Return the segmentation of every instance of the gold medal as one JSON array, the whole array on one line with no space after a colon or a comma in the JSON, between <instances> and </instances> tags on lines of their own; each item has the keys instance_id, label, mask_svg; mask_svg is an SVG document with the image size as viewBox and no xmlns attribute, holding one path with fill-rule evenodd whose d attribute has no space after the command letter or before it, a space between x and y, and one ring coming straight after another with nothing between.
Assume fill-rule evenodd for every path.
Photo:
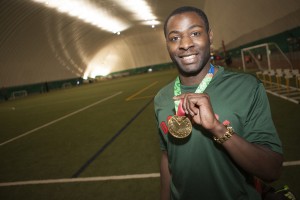
<instances>
[{"instance_id":1,"label":"gold medal","mask_svg":"<svg viewBox=\"0 0 300 200\"><path fill-rule=\"evenodd\" d=\"M171 135L176 138L184 138L188 137L191 133L192 129L192 124L189 118L185 116L185 112L182 105L183 103L183 99L179 100L175 100L174 102L175 106L175 111L176 115L172 116L168 121L168 128ZM196 93L200 93L204 92L204 91L212 79L214 74L214 67L211 63L210 68L208 72L197 88L195 92ZM181 94L181 87L180 80L179 76L178 76L175 81L174 86L174 96L177 96Z\"/></svg>"},{"instance_id":2,"label":"gold medal","mask_svg":"<svg viewBox=\"0 0 300 200\"><path fill-rule=\"evenodd\" d=\"M173 115L168 121L168 128L171 135L177 138L184 138L188 137L191 133L192 129L192 124L189 118L185 116L181 116Z\"/></svg>"}]
</instances>

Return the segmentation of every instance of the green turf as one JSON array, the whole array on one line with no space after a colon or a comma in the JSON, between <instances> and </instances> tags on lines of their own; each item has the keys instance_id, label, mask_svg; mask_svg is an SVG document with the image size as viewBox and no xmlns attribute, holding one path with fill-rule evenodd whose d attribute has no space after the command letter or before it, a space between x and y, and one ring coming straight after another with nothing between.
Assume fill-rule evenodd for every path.
<instances>
[{"instance_id":1,"label":"green turf","mask_svg":"<svg viewBox=\"0 0 300 200\"><path fill-rule=\"evenodd\" d=\"M159 199L159 178L151 178L149 179L138 179L118 181L91 182L83 183L79 183L57 184L25 186L5 187L0 187L0 199L7 200L25 199L36 200L52 199L59 200L106 200L110 199L125 200L131 199L142 200L150 200Z\"/></svg>"},{"instance_id":2,"label":"green turf","mask_svg":"<svg viewBox=\"0 0 300 200\"><path fill-rule=\"evenodd\" d=\"M283 146L285 161L291 161L300 160L300 145L299 147L300 141L299 121L300 117L300 105L288 101L271 95L267 95L269 96L270 104L272 112L272 116L280 138L282 142ZM281 179L272 184L277 188L282 186L286 184L290 187L292 191L296 193L297 197L300 197L300 182L299 184L300 176L300 165L296 166L288 166L283 168Z\"/></svg>"},{"instance_id":3,"label":"green turf","mask_svg":"<svg viewBox=\"0 0 300 200\"><path fill-rule=\"evenodd\" d=\"M105 144L129 122L138 112L142 111L114 141L80 173L78 177L112 176L116 175L137 174L158 173L160 156L159 143L154 116L153 104L151 99L161 87L173 79L177 73L172 70L127 77L90 84L63 90L52 91L46 94L34 95L12 101L0 103L0 125L1 129L0 138L0 144L19 135L83 108L121 91L122 93L110 99L25 136L0 147L1 164L0 169L0 182L70 178ZM54 184L18 186L0 187L0 199L136 199L158 199L159 193L159 178L142 179ZM286 161L300 160L299 151L299 133L298 128L300 108L297 104L269 95L273 118L283 144ZM281 179L273 184L276 186L287 184L300 196L299 175L300 166L285 167ZM140 93L136 93L152 84L154 85ZM130 96L131 100L125 101Z\"/></svg>"}]
</instances>

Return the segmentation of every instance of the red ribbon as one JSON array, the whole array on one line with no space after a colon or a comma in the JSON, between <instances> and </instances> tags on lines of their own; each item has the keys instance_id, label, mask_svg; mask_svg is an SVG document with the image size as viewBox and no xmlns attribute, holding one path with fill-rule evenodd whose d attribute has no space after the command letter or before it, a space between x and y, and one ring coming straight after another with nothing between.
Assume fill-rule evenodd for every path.
<instances>
[{"instance_id":1,"label":"red ribbon","mask_svg":"<svg viewBox=\"0 0 300 200\"><path fill-rule=\"evenodd\" d=\"M179 116L185 116L185 113L183 109L183 105L182 107L183 101L185 99L181 99L178 106L177 113L176 115Z\"/></svg>"}]
</instances>

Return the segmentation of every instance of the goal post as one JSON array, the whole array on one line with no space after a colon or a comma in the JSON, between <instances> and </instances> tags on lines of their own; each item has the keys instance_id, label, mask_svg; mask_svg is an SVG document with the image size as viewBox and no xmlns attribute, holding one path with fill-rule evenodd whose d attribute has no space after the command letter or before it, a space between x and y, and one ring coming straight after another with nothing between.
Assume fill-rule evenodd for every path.
<instances>
[{"instance_id":1,"label":"goal post","mask_svg":"<svg viewBox=\"0 0 300 200\"><path fill-rule=\"evenodd\" d=\"M26 97L28 94L26 90L20 90L18 91L13 91L11 94L11 99L14 99L22 97Z\"/></svg>"},{"instance_id":2,"label":"goal post","mask_svg":"<svg viewBox=\"0 0 300 200\"><path fill-rule=\"evenodd\" d=\"M278 68L290 68L292 71L293 67L292 64L288 58L279 47L276 43L265 43L257 45L241 49L241 55L243 67L243 70L246 71L248 65L249 68L251 66L257 68L261 71L266 70L270 70Z\"/></svg>"},{"instance_id":3,"label":"goal post","mask_svg":"<svg viewBox=\"0 0 300 200\"><path fill-rule=\"evenodd\" d=\"M71 88L72 86L71 82L66 82L62 84L62 89Z\"/></svg>"}]
</instances>

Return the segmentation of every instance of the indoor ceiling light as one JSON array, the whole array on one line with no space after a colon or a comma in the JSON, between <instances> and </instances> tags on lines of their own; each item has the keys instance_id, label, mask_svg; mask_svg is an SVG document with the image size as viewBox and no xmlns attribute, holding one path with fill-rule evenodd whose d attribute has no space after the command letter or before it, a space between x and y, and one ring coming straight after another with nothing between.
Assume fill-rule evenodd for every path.
<instances>
[{"instance_id":1,"label":"indoor ceiling light","mask_svg":"<svg viewBox=\"0 0 300 200\"><path fill-rule=\"evenodd\" d=\"M124 20L118 19L112 15L108 15L107 11L104 10L85 0L32 0L32 1L44 4L48 7L54 8L60 12L65 13L66 13L71 16L76 17L82 20L87 23L91 24L103 30L115 33L117 33L126 29L129 28L129 24L124 22Z\"/></svg>"},{"instance_id":2,"label":"indoor ceiling light","mask_svg":"<svg viewBox=\"0 0 300 200\"><path fill-rule=\"evenodd\" d=\"M146 25L152 25L150 26L154 25L157 25L161 23L157 20L147 20L142 23Z\"/></svg>"},{"instance_id":3,"label":"indoor ceiling light","mask_svg":"<svg viewBox=\"0 0 300 200\"><path fill-rule=\"evenodd\" d=\"M123 9L127 10L132 13L133 13L134 18L138 20L143 20L143 24L150 25L156 25L160 23L160 22L156 20L157 18L153 13L151 8L147 3L145 0L113 0L117 3L123 7ZM154 23L151 23L152 22Z\"/></svg>"}]
</instances>

